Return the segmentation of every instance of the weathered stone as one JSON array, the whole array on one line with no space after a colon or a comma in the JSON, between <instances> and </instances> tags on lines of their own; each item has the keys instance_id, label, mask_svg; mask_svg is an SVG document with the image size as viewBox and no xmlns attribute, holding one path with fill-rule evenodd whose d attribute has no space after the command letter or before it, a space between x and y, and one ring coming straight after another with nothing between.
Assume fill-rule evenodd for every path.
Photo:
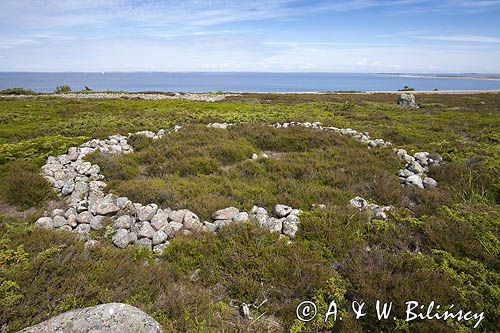
<instances>
[{"instance_id":1,"label":"weathered stone","mask_svg":"<svg viewBox=\"0 0 500 333\"><path fill-rule=\"evenodd\" d=\"M128 246L129 242L129 234L127 230L125 229L119 229L113 234L112 239L112 241L114 245L120 248L124 248Z\"/></svg>"},{"instance_id":2,"label":"weathered stone","mask_svg":"<svg viewBox=\"0 0 500 333\"><path fill-rule=\"evenodd\" d=\"M75 187L75 185L74 181L71 179L65 182L62 188L61 193L64 196L68 195L72 193Z\"/></svg>"},{"instance_id":3,"label":"weathered stone","mask_svg":"<svg viewBox=\"0 0 500 333\"><path fill-rule=\"evenodd\" d=\"M283 226L282 233L285 235L291 237L289 238L294 238L298 229L298 225L299 221L297 217L294 215L289 215L283 222Z\"/></svg>"},{"instance_id":4,"label":"weathered stone","mask_svg":"<svg viewBox=\"0 0 500 333\"><path fill-rule=\"evenodd\" d=\"M91 307L69 311L36 325L24 329L19 333L42 333L65 332L81 333L88 332L111 333L119 332L122 333L161 333L162 329L156 321L144 312L135 307L129 305L118 303L109 303Z\"/></svg>"},{"instance_id":5,"label":"weathered stone","mask_svg":"<svg viewBox=\"0 0 500 333\"><path fill-rule=\"evenodd\" d=\"M152 218L156 213L158 209L158 205L154 204L148 204L148 205L141 207L137 212L137 216L140 221L151 221Z\"/></svg>"},{"instance_id":6,"label":"weathered stone","mask_svg":"<svg viewBox=\"0 0 500 333\"><path fill-rule=\"evenodd\" d=\"M121 209L116 205L115 201L116 203L115 197L111 194L109 194L102 199L96 202L95 212L100 215L111 215L119 211Z\"/></svg>"},{"instance_id":7,"label":"weathered stone","mask_svg":"<svg viewBox=\"0 0 500 333\"><path fill-rule=\"evenodd\" d=\"M273 217L269 217L265 223L262 225L270 230L270 232L279 232L281 233L283 226L283 219L278 219Z\"/></svg>"},{"instance_id":8,"label":"weathered stone","mask_svg":"<svg viewBox=\"0 0 500 333\"><path fill-rule=\"evenodd\" d=\"M207 231L212 232L217 232L215 231L219 228L218 227L216 224L206 221L205 221L204 220L203 225L206 227Z\"/></svg>"},{"instance_id":9,"label":"weathered stone","mask_svg":"<svg viewBox=\"0 0 500 333\"><path fill-rule=\"evenodd\" d=\"M172 221L173 222L169 222L168 226L172 231L174 233L178 232L183 226L183 224L178 222Z\"/></svg>"},{"instance_id":10,"label":"weathered stone","mask_svg":"<svg viewBox=\"0 0 500 333\"><path fill-rule=\"evenodd\" d=\"M91 228L89 224L88 224L79 224L74 230L75 233L79 235L80 239L84 239L85 241L88 237L89 232L90 234Z\"/></svg>"},{"instance_id":11,"label":"weathered stone","mask_svg":"<svg viewBox=\"0 0 500 333\"><path fill-rule=\"evenodd\" d=\"M365 208L368 204L368 202L364 199L360 197L355 197L349 201L350 205L355 208L361 209Z\"/></svg>"},{"instance_id":12,"label":"weathered stone","mask_svg":"<svg viewBox=\"0 0 500 333\"><path fill-rule=\"evenodd\" d=\"M134 231L130 231L128 234L128 236L129 244L133 244L137 242L138 240L138 236L136 232Z\"/></svg>"},{"instance_id":13,"label":"weathered stone","mask_svg":"<svg viewBox=\"0 0 500 333\"><path fill-rule=\"evenodd\" d=\"M419 163L415 161L416 162L412 162L407 165L406 168L407 169L412 172L416 174L420 174L424 172L424 171L423 167Z\"/></svg>"},{"instance_id":14,"label":"weathered stone","mask_svg":"<svg viewBox=\"0 0 500 333\"><path fill-rule=\"evenodd\" d=\"M222 209L212 213L210 217L214 220L229 220L233 219L234 216L239 213L239 209L234 207L227 207L229 208Z\"/></svg>"},{"instance_id":15,"label":"weathered stone","mask_svg":"<svg viewBox=\"0 0 500 333\"><path fill-rule=\"evenodd\" d=\"M54 217L59 216L63 216L65 215L65 211L62 209L54 209L52 212L51 216Z\"/></svg>"},{"instance_id":16,"label":"weathered stone","mask_svg":"<svg viewBox=\"0 0 500 333\"><path fill-rule=\"evenodd\" d=\"M58 230L66 232L71 232L73 230L72 227L71 227L68 225L64 225L59 228L58 229Z\"/></svg>"},{"instance_id":17,"label":"weathered stone","mask_svg":"<svg viewBox=\"0 0 500 333\"><path fill-rule=\"evenodd\" d=\"M144 221L139 223L138 237L141 238L152 238L155 232L156 232L154 228L152 227L151 226L149 222Z\"/></svg>"},{"instance_id":18,"label":"weathered stone","mask_svg":"<svg viewBox=\"0 0 500 333\"><path fill-rule=\"evenodd\" d=\"M186 211L187 210L181 209L183 210L175 210L169 213L169 218L170 220L178 223L182 223L183 222Z\"/></svg>"},{"instance_id":19,"label":"weathered stone","mask_svg":"<svg viewBox=\"0 0 500 333\"><path fill-rule=\"evenodd\" d=\"M213 224L219 228L220 228L227 225L231 224L233 221L234 220L215 220Z\"/></svg>"},{"instance_id":20,"label":"weathered stone","mask_svg":"<svg viewBox=\"0 0 500 333\"><path fill-rule=\"evenodd\" d=\"M152 245L154 246L165 242L168 238L168 236L164 231L160 230L156 232L155 232L152 238Z\"/></svg>"},{"instance_id":21,"label":"weathered stone","mask_svg":"<svg viewBox=\"0 0 500 333\"><path fill-rule=\"evenodd\" d=\"M428 177L425 177L422 181L424 188L433 188L438 186L438 185L437 181L432 178Z\"/></svg>"},{"instance_id":22,"label":"weathered stone","mask_svg":"<svg viewBox=\"0 0 500 333\"><path fill-rule=\"evenodd\" d=\"M402 169L398 171L397 174L399 177L406 178L415 174L415 173L407 169Z\"/></svg>"},{"instance_id":23,"label":"weathered stone","mask_svg":"<svg viewBox=\"0 0 500 333\"><path fill-rule=\"evenodd\" d=\"M424 188L422 178L418 175L412 175L406 179L406 184L408 185L417 187L422 189Z\"/></svg>"},{"instance_id":24,"label":"weathered stone","mask_svg":"<svg viewBox=\"0 0 500 333\"><path fill-rule=\"evenodd\" d=\"M199 217L195 214L193 212L187 211L186 211L183 222L184 228L193 231L199 230L203 225L200 221Z\"/></svg>"},{"instance_id":25,"label":"weathered stone","mask_svg":"<svg viewBox=\"0 0 500 333\"><path fill-rule=\"evenodd\" d=\"M80 213L76 216L76 221L81 224L90 224L91 220L92 220L93 216L89 211L85 211Z\"/></svg>"},{"instance_id":26,"label":"weathered stone","mask_svg":"<svg viewBox=\"0 0 500 333\"><path fill-rule=\"evenodd\" d=\"M239 223L247 221L249 221L249 214L245 212L240 212L233 217L233 221Z\"/></svg>"},{"instance_id":27,"label":"weathered stone","mask_svg":"<svg viewBox=\"0 0 500 333\"><path fill-rule=\"evenodd\" d=\"M286 217L292 210L292 208L288 206L279 204L278 204L274 206L273 211L273 215L278 218Z\"/></svg>"},{"instance_id":28,"label":"weathered stone","mask_svg":"<svg viewBox=\"0 0 500 333\"><path fill-rule=\"evenodd\" d=\"M52 218L50 217L40 217L35 223L36 226L46 229L53 229L54 227L54 223Z\"/></svg>"},{"instance_id":29,"label":"weathered stone","mask_svg":"<svg viewBox=\"0 0 500 333\"><path fill-rule=\"evenodd\" d=\"M103 216L98 215L93 217L90 222L90 226L92 230L99 230L103 228L102 222L105 217Z\"/></svg>"},{"instance_id":30,"label":"weathered stone","mask_svg":"<svg viewBox=\"0 0 500 333\"><path fill-rule=\"evenodd\" d=\"M61 216L58 215L53 218L53 224L55 228L61 227L67 224L67 219L62 216Z\"/></svg>"},{"instance_id":31,"label":"weathered stone","mask_svg":"<svg viewBox=\"0 0 500 333\"><path fill-rule=\"evenodd\" d=\"M397 104L401 106L406 106L414 108L418 108L418 106L416 103L415 97L413 94L409 93L404 93L400 95L398 99Z\"/></svg>"},{"instance_id":32,"label":"weathered stone","mask_svg":"<svg viewBox=\"0 0 500 333\"><path fill-rule=\"evenodd\" d=\"M168 224L168 218L169 214L166 212L159 210L158 211L152 218L151 221L151 225L155 230L159 230L163 227Z\"/></svg>"},{"instance_id":33,"label":"weathered stone","mask_svg":"<svg viewBox=\"0 0 500 333\"><path fill-rule=\"evenodd\" d=\"M133 224L134 222L135 224L135 218L128 215L123 215L119 217L114 221L113 226L114 229L130 229Z\"/></svg>"}]
</instances>

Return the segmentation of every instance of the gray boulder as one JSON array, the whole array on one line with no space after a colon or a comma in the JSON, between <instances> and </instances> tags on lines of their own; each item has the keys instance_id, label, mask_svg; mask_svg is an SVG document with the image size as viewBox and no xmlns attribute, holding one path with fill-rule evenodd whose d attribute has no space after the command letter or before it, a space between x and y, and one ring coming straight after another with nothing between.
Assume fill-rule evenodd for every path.
<instances>
[{"instance_id":1,"label":"gray boulder","mask_svg":"<svg viewBox=\"0 0 500 333\"><path fill-rule=\"evenodd\" d=\"M162 330L158 322L157 322L147 314L135 307L129 305L118 303L109 303L85 308L72 310L51 318L39 324L32 326L20 331L22 333L50 333L59 332L86 333L90 332L109 333L113 333L117 332L124 333L161 333Z\"/></svg>"},{"instance_id":2,"label":"gray boulder","mask_svg":"<svg viewBox=\"0 0 500 333\"><path fill-rule=\"evenodd\" d=\"M406 179L406 183L407 185L417 187L423 189L424 187L422 179L419 175L413 175L407 178Z\"/></svg>"},{"instance_id":3,"label":"gray boulder","mask_svg":"<svg viewBox=\"0 0 500 333\"><path fill-rule=\"evenodd\" d=\"M277 204L273 209L273 215L278 218L286 217L292 210L292 208L288 206L279 204Z\"/></svg>"},{"instance_id":4,"label":"gray boulder","mask_svg":"<svg viewBox=\"0 0 500 333\"><path fill-rule=\"evenodd\" d=\"M401 106L405 106L414 108L418 108L418 106L416 103L415 96L412 94L408 93L404 93L400 95L398 99L397 104Z\"/></svg>"},{"instance_id":5,"label":"gray boulder","mask_svg":"<svg viewBox=\"0 0 500 333\"><path fill-rule=\"evenodd\" d=\"M212 213L210 217L214 220L229 220L233 219L234 216L239 213L239 209L238 209L234 207L227 207L229 208L222 209Z\"/></svg>"},{"instance_id":6,"label":"gray boulder","mask_svg":"<svg viewBox=\"0 0 500 333\"><path fill-rule=\"evenodd\" d=\"M116 203L115 195L109 194L102 199L96 202L95 212L100 215L112 215L120 210L120 209Z\"/></svg>"},{"instance_id":7,"label":"gray boulder","mask_svg":"<svg viewBox=\"0 0 500 333\"><path fill-rule=\"evenodd\" d=\"M151 239L156 231L155 230L150 224L149 222L142 222L139 224L138 237L141 238L147 238Z\"/></svg>"},{"instance_id":8,"label":"gray boulder","mask_svg":"<svg viewBox=\"0 0 500 333\"><path fill-rule=\"evenodd\" d=\"M112 241L114 245L120 248L126 248L129 243L129 238L128 231L125 229L119 229L113 234L112 239Z\"/></svg>"},{"instance_id":9,"label":"gray boulder","mask_svg":"<svg viewBox=\"0 0 500 333\"><path fill-rule=\"evenodd\" d=\"M437 181L432 178L428 177L426 177L422 180L424 188L434 188L438 186L438 185Z\"/></svg>"},{"instance_id":10,"label":"gray boulder","mask_svg":"<svg viewBox=\"0 0 500 333\"><path fill-rule=\"evenodd\" d=\"M54 228L54 223L52 218L50 217L40 217L35 223L36 226L46 229L50 229Z\"/></svg>"},{"instance_id":11,"label":"gray boulder","mask_svg":"<svg viewBox=\"0 0 500 333\"><path fill-rule=\"evenodd\" d=\"M137 216L140 221L151 221L151 220L156 213L158 209L158 205L154 204L148 204L148 205L141 207L137 212Z\"/></svg>"}]
</instances>

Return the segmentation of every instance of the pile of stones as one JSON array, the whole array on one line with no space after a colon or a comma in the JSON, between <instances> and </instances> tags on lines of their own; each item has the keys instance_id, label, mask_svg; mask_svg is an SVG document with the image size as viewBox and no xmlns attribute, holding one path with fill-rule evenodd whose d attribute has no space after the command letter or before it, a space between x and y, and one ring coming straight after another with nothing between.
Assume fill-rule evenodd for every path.
<instances>
[{"instance_id":1,"label":"pile of stones","mask_svg":"<svg viewBox=\"0 0 500 333\"><path fill-rule=\"evenodd\" d=\"M263 207L254 207L250 213L240 211L233 206L213 213L211 222L202 220L194 213L186 209L176 210L158 207L155 203L145 205L134 203L126 197L119 197L113 194L105 194L106 183L98 165L83 160L86 156L98 150L112 154L129 153L134 151L127 141L132 135L140 135L154 140L164 137L169 131L162 129L158 132L144 131L130 133L126 136L111 136L104 140L93 139L77 147L71 147L66 154L55 157L51 156L42 168L43 175L53 186L60 196L64 197L67 205L64 209L58 208L38 219L36 225L43 228L70 231L78 234L81 239L87 241L88 246L95 245L96 241L91 239L91 232L103 229L107 225L111 226L106 231L106 236L110 237L115 246L124 248L131 244L151 249L158 253L162 253L169 240L179 234L185 235L195 232L217 232L218 228L228 224L249 221L256 222L274 232L278 232L293 238L298 228L300 211L284 205L277 205L270 216ZM172 131L179 131L182 126L175 126Z\"/></svg>"},{"instance_id":2,"label":"pile of stones","mask_svg":"<svg viewBox=\"0 0 500 333\"><path fill-rule=\"evenodd\" d=\"M438 186L437 181L427 176L426 174L431 166L438 166L442 161L442 157L437 154L433 154L426 152L417 152L412 156L408 154L406 150L402 149L395 149L394 152L406 163L405 167L397 172L397 174L401 181L402 185L418 187L422 189L427 188L433 188Z\"/></svg>"},{"instance_id":3,"label":"pile of stones","mask_svg":"<svg viewBox=\"0 0 500 333\"><path fill-rule=\"evenodd\" d=\"M362 197L358 196L350 200L349 204L353 207L358 209L362 212L364 210L368 212L372 220L373 219L382 220L386 220L388 216L387 217L387 212L395 208L392 206L380 206L374 203L370 203Z\"/></svg>"},{"instance_id":4,"label":"pile of stones","mask_svg":"<svg viewBox=\"0 0 500 333\"><path fill-rule=\"evenodd\" d=\"M368 132L364 132L362 133L350 128L339 128L332 126L322 126L320 122L312 122L314 123L306 122L303 123L291 121L293 122L277 123L273 124L272 127L277 128L285 128L293 126L301 126L317 130L325 130L332 131L338 133L342 135L348 136L355 140L367 144L368 148L392 146L392 144L382 139L371 139Z\"/></svg>"},{"instance_id":5,"label":"pile of stones","mask_svg":"<svg viewBox=\"0 0 500 333\"><path fill-rule=\"evenodd\" d=\"M157 132L145 131L130 133L126 136L115 135L103 140L94 139L86 142L78 147L71 147L66 154L54 157L50 156L42 169L42 174L66 202L66 207L56 209L37 220L36 225L43 228L70 231L78 234L81 239L86 240L89 246L97 243L91 239L92 232L106 228L106 234L117 247L124 248L132 244L148 248L158 253L162 253L169 240L179 234L189 234L195 232L216 232L221 226L248 221L256 223L272 231L293 238L298 229L300 211L281 204L276 205L270 214L262 207L253 207L250 212L242 212L234 207L229 207L210 214L212 221L203 221L194 213L186 209L176 210L158 207L155 203L145 205L134 203L127 198L105 193L106 183L98 165L84 160L86 156L97 151L112 154L124 154L133 152L133 148L127 143L130 136L139 135L155 140L162 138L169 133L179 131L182 126L176 126L170 131L162 129ZM411 156L403 149L394 149L395 153L408 163L398 173L403 185L414 186L421 188L437 187L437 182L425 174L431 166L438 165L443 159L438 155L425 152L417 153ZM270 125L275 128L286 128L292 126L302 126L317 130L330 130L366 144L368 148L391 146L390 142L379 139L372 140L367 132L362 133L349 128L343 129L330 126L323 127L320 122L287 122ZM385 212L393 207L368 204L364 199L357 197L349 202L358 209L369 209L375 219L387 219ZM208 127L224 129L234 125L229 123L211 123ZM265 154L254 154L251 159L268 158Z\"/></svg>"}]
</instances>

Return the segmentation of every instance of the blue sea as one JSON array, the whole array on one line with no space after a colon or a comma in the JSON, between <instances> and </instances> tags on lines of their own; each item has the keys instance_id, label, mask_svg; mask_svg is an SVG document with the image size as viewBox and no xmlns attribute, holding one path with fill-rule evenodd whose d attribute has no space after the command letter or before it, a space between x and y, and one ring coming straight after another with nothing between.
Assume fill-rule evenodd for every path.
<instances>
[{"instance_id":1,"label":"blue sea","mask_svg":"<svg viewBox=\"0 0 500 333\"><path fill-rule=\"evenodd\" d=\"M479 79L481 75L474 75L479 78L461 78L403 77L396 74L321 73L269 73L235 72L135 72L86 73L70 72L58 73L0 72L0 89L20 87L40 92L51 92L59 85L67 84L74 90L82 90L86 85L93 90L155 91L196 92L224 91L233 92L296 92L329 91L394 91L409 86L419 90L500 90L500 80L489 80Z\"/></svg>"}]
</instances>

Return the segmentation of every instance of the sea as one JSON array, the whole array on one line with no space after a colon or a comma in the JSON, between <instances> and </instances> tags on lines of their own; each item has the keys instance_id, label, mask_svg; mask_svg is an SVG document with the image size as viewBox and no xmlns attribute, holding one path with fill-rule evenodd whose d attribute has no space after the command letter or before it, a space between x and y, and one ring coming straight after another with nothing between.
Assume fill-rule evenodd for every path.
<instances>
[{"instance_id":1,"label":"sea","mask_svg":"<svg viewBox=\"0 0 500 333\"><path fill-rule=\"evenodd\" d=\"M425 74L414 75L359 73L273 73L251 72L90 72L45 72L0 72L0 90L17 87L29 89L39 92L52 92L59 85L69 85L73 91L83 90L86 86L95 91L127 91L136 92L147 91L180 92L212 92L216 91L235 92L317 92L340 91L396 91L406 86L419 90L500 90L500 79L486 79L492 75L484 74L465 74L464 76L440 74L440 78Z\"/></svg>"}]
</instances>

